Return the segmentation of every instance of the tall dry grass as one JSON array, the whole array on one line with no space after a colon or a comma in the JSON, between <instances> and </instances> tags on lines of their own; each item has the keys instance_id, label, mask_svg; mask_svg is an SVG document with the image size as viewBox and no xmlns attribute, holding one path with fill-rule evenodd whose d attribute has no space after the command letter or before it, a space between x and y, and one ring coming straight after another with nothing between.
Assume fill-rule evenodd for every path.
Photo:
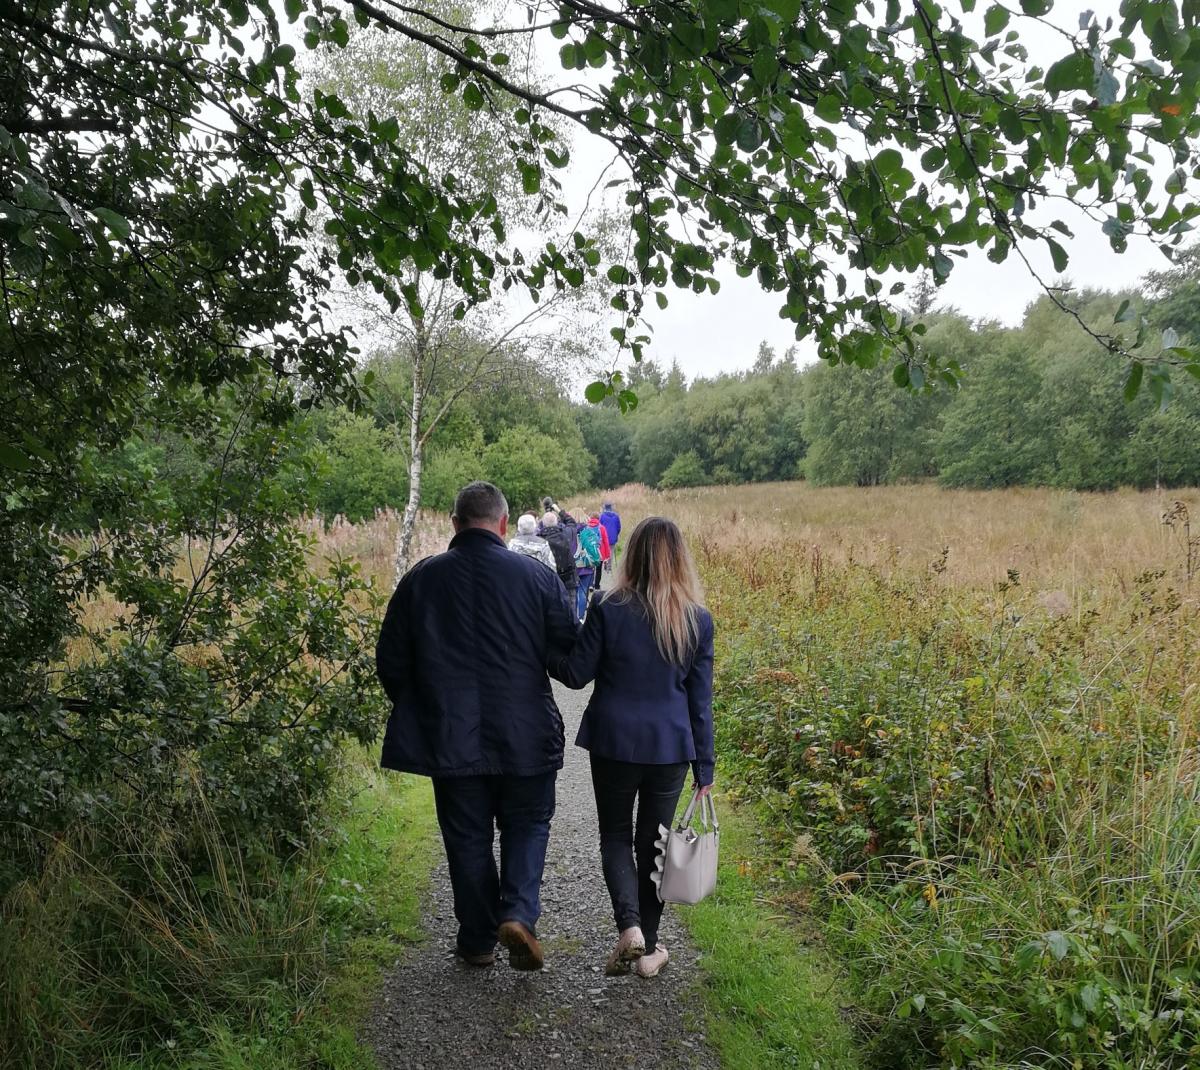
<instances>
[{"instance_id":1,"label":"tall dry grass","mask_svg":"<svg viewBox=\"0 0 1200 1070\"><path fill-rule=\"evenodd\" d=\"M654 513L674 518L689 536L719 551L753 553L754 548L783 542L818 549L825 558L838 563L856 562L887 570L924 569L944 557L944 578L948 583L981 586L1005 580L1013 569L1028 586L1074 593L1112 584L1127 590L1135 577L1149 569L1182 570L1186 556L1181 527L1162 523L1176 501L1182 501L1191 513L1193 538L1200 534L1200 490L1085 492L1024 488L989 491L949 490L930 484L866 488L819 488L803 482L703 488L660 492L634 484L589 499L610 498L628 523Z\"/></svg>"}]
</instances>

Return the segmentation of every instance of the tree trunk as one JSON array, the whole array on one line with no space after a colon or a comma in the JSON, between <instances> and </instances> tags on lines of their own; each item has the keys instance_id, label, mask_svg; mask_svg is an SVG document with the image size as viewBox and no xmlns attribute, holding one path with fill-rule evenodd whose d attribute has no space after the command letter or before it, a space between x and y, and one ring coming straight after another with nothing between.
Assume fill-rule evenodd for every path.
<instances>
[{"instance_id":1,"label":"tree trunk","mask_svg":"<svg viewBox=\"0 0 1200 1070\"><path fill-rule=\"evenodd\" d=\"M421 423L424 401L423 376L426 344L423 332L418 328L413 357L413 394L410 417L409 438L410 446L408 472L409 489L408 498L397 537L395 555L395 578L397 583L407 570L412 542L421 501L421 486L424 444Z\"/></svg>"}]
</instances>

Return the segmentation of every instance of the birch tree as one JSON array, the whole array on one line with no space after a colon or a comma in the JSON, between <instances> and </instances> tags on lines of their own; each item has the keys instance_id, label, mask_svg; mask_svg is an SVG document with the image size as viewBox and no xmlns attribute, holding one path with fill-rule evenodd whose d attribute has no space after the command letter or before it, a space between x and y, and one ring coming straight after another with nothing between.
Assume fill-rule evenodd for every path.
<instances>
[{"instance_id":1,"label":"birch tree","mask_svg":"<svg viewBox=\"0 0 1200 1070\"><path fill-rule=\"evenodd\" d=\"M343 294L343 301L369 347L400 359L407 372L407 390L391 393L397 422L406 425L408 489L395 549L396 579L406 571L422 498L422 477L430 439L458 400L469 391L514 368L513 351L550 363L585 358L590 343L600 345L594 331L596 306L587 287L553 287L535 300L506 300L503 294L489 302L471 303L452 279L417 260L401 265L397 282L415 298L393 310L375 288L362 283ZM504 163L519 132L507 107L472 108L442 89L454 66L447 58L409 39L368 27L352 34L347 46L318 52L311 74L348 105L348 122L371 123L386 115L399 126L398 141L430 172L450 174L477 200L494 200L505 223L482 229L479 239L493 257L511 234L537 234L540 241L559 226L565 212L549 198L529 198L519 172ZM495 16L484 4L474 8L446 4L429 10L444 20L462 26L480 15ZM509 74L534 91L538 79L528 52L522 63L508 63Z\"/></svg>"}]
</instances>

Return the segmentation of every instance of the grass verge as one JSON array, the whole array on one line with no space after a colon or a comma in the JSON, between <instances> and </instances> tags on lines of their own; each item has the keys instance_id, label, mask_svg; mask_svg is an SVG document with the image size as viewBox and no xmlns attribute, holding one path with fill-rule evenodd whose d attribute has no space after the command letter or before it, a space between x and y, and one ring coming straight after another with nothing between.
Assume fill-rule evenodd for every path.
<instances>
[{"instance_id":1,"label":"grass verge","mask_svg":"<svg viewBox=\"0 0 1200 1070\"><path fill-rule=\"evenodd\" d=\"M210 1046L175 1064L190 1070L318 1070L375 1070L374 1054L362 1048L356 1034L378 990L384 969L394 963L403 946L421 939L421 904L436 850L436 818L428 779L385 773L366 760L354 764L353 777L362 784L349 801L341 824L342 838L328 860L325 878L330 970L327 977L300 1006L287 992L254 1025L223 1023L209 1029Z\"/></svg>"},{"instance_id":2,"label":"grass verge","mask_svg":"<svg viewBox=\"0 0 1200 1070\"><path fill-rule=\"evenodd\" d=\"M432 866L436 825L428 780L382 773L365 750L352 752L344 778L311 841L288 852L229 837L201 804L182 821L159 821L152 812L113 820L103 833L82 829L54 844L40 873L14 886L0 901L0 1065L9 1070L369 1070L375 1062L357 1043L356 1031L378 990L381 973L420 935L421 898Z\"/></svg>"},{"instance_id":3,"label":"grass verge","mask_svg":"<svg viewBox=\"0 0 1200 1070\"><path fill-rule=\"evenodd\" d=\"M789 920L790 907L782 901L792 878L776 873L776 864L762 861L768 854L749 809L724 805L721 810L721 862L716 893L701 903L680 913L702 955L703 993L707 1005L708 1035L727 1070L759 1070L764 1067L812 1070L856 1070L861 1066L849 1028L839 1011L839 980L820 949L808 942L798 915Z\"/></svg>"}]
</instances>

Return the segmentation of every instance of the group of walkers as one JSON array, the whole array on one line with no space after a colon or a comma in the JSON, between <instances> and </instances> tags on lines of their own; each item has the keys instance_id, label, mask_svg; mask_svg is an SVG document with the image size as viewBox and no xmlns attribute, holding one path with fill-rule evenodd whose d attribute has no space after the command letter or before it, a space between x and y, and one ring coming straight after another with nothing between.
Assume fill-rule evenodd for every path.
<instances>
[{"instance_id":1,"label":"group of walkers","mask_svg":"<svg viewBox=\"0 0 1200 1070\"><path fill-rule=\"evenodd\" d=\"M663 908L655 882L659 827L670 826L690 767L698 796L709 792L715 771L712 715L713 627L685 541L669 519L649 517L634 527L608 590L588 596L597 572L615 557L621 522L612 506L580 523L549 501L540 525L529 513L519 519L516 539L506 548L508 506L500 490L479 481L458 492L453 517L455 535L447 551L421 561L403 576L389 604L376 650L378 674L392 705L383 745L383 767L430 776L453 889L459 959L472 966L491 966L499 942L515 969L541 969L544 955L535 931L557 778L564 756L564 728L549 678L576 689L595 682L575 743L589 751L603 873L612 902L617 938L605 965L606 973L654 977L670 957L657 935ZM498 871L492 847L497 826L501 834ZM585 547L587 566L576 562Z\"/></svg>"},{"instance_id":2,"label":"group of walkers","mask_svg":"<svg viewBox=\"0 0 1200 1070\"><path fill-rule=\"evenodd\" d=\"M556 571L574 606L579 621L584 622L591 590L601 590L603 572L611 572L621 529L621 519L611 502L605 502L600 512L584 513L579 521L550 497L543 497L543 515L539 521L531 512L518 517L517 534L508 545L510 550L539 561Z\"/></svg>"}]
</instances>

